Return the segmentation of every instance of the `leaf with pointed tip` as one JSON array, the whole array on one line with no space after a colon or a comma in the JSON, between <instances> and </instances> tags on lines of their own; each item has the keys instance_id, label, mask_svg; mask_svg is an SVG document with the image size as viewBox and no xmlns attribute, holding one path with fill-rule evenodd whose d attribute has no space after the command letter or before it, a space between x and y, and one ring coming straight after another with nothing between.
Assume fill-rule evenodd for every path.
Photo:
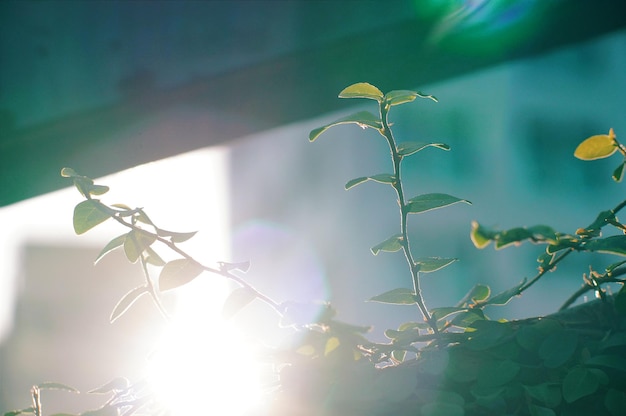
<instances>
[{"instance_id":1,"label":"leaf with pointed tip","mask_svg":"<svg viewBox=\"0 0 626 416\"><path fill-rule=\"evenodd\" d=\"M434 308L430 310L432 318L438 321L442 320L454 314L462 312L468 311L468 308L460 307L443 307L439 308Z\"/></svg>"},{"instance_id":2,"label":"leaf with pointed tip","mask_svg":"<svg viewBox=\"0 0 626 416\"><path fill-rule=\"evenodd\" d=\"M348 190L355 186L370 180L374 181L379 183L392 184L396 182L396 177L392 174L379 174L367 177L362 177L353 179L347 182L344 189Z\"/></svg>"},{"instance_id":3,"label":"leaf with pointed tip","mask_svg":"<svg viewBox=\"0 0 626 416\"><path fill-rule=\"evenodd\" d=\"M224 262L220 262L220 270L228 272L232 270L239 270L245 273L249 270L250 266L250 261L246 261L242 262L232 263Z\"/></svg>"},{"instance_id":4,"label":"leaf with pointed tip","mask_svg":"<svg viewBox=\"0 0 626 416\"><path fill-rule=\"evenodd\" d=\"M232 291L226 299L222 309L222 319L229 319L251 302L258 296L254 291L247 287L239 287Z\"/></svg>"},{"instance_id":5,"label":"leaf with pointed tip","mask_svg":"<svg viewBox=\"0 0 626 416\"><path fill-rule=\"evenodd\" d=\"M63 167L65 168L62 168L60 173L62 177L70 178L79 176L73 169L68 167Z\"/></svg>"},{"instance_id":6,"label":"leaf with pointed tip","mask_svg":"<svg viewBox=\"0 0 626 416\"><path fill-rule=\"evenodd\" d=\"M104 256L112 251L117 248L123 246L127 236L127 234L123 234L113 239L103 248L95 259L94 264L97 264Z\"/></svg>"},{"instance_id":7,"label":"leaf with pointed tip","mask_svg":"<svg viewBox=\"0 0 626 416\"><path fill-rule=\"evenodd\" d=\"M624 170L626 163L626 162L623 162L613 171L612 176L613 180L618 183L622 181L624 174Z\"/></svg>"},{"instance_id":8,"label":"leaf with pointed tip","mask_svg":"<svg viewBox=\"0 0 626 416\"><path fill-rule=\"evenodd\" d=\"M125 390L129 388L130 384L129 380L124 377L117 377L103 385L97 388L88 391L89 394L105 394L113 392L120 392Z\"/></svg>"},{"instance_id":9,"label":"leaf with pointed tip","mask_svg":"<svg viewBox=\"0 0 626 416\"><path fill-rule=\"evenodd\" d=\"M339 93L339 98L362 98L371 99L381 102L384 96L384 95L378 88L368 83L362 82L353 84L347 87Z\"/></svg>"},{"instance_id":10,"label":"leaf with pointed tip","mask_svg":"<svg viewBox=\"0 0 626 416\"><path fill-rule=\"evenodd\" d=\"M203 267L195 261L188 259L177 259L166 263L161 272L159 278L159 288L161 291L165 291L173 289L188 283L192 281L204 271Z\"/></svg>"},{"instance_id":11,"label":"leaf with pointed tip","mask_svg":"<svg viewBox=\"0 0 626 416\"><path fill-rule=\"evenodd\" d=\"M517 296L521 294L520 290L526 283L527 279L525 277L519 284L514 287L501 292L494 296L484 301L477 302L480 306L487 305L506 305L512 298Z\"/></svg>"},{"instance_id":12,"label":"leaf with pointed tip","mask_svg":"<svg viewBox=\"0 0 626 416\"><path fill-rule=\"evenodd\" d=\"M585 250L589 251L613 254L624 256L626 256L626 235L617 235L605 238L599 239L595 239L587 242L582 246Z\"/></svg>"},{"instance_id":13,"label":"leaf with pointed tip","mask_svg":"<svg viewBox=\"0 0 626 416\"><path fill-rule=\"evenodd\" d=\"M488 298L490 294L490 290L489 286L484 285L480 284L476 284L457 304L458 308L463 306L477 303L483 301Z\"/></svg>"},{"instance_id":14,"label":"leaf with pointed tip","mask_svg":"<svg viewBox=\"0 0 626 416\"><path fill-rule=\"evenodd\" d=\"M37 387L42 390L61 390L70 392L75 393L79 393L79 391L75 388L62 383L54 382L45 382L38 384Z\"/></svg>"},{"instance_id":15,"label":"leaf with pointed tip","mask_svg":"<svg viewBox=\"0 0 626 416\"><path fill-rule=\"evenodd\" d=\"M609 135L595 135L588 138L578 145L575 151L574 156L582 160L594 160L608 157L617 151L617 146L614 139Z\"/></svg>"},{"instance_id":16,"label":"leaf with pointed tip","mask_svg":"<svg viewBox=\"0 0 626 416\"><path fill-rule=\"evenodd\" d=\"M73 217L73 226L76 234L82 234L110 218L112 214L110 209L96 199L88 199L76 205Z\"/></svg>"},{"instance_id":17,"label":"leaf with pointed tip","mask_svg":"<svg viewBox=\"0 0 626 416\"><path fill-rule=\"evenodd\" d=\"M477 249L481 249L485 248L495 237L498 233L485 227L480 224L476 221L471 221L471 231L470 236L471 240Z\"/></svg>"},{"instance_id":18,"label":"leaf with pointed tip","mask_svg":"<svg viewBox=\"0 0 626 416\"><path fill-rule=\"evenodd\" d=\"M403 238L401 234L397 234L393 236L378 244L370 249L373 254L376 255L381 251L390 252L394 252L398 251L402 249L402 244Z\"/></svg>"},{"instance_id":19,"label":"leaf with pointed tip","mask_svg":"<svg viewBox=\"0 0 626 416\"><path fill-rule=\"evenodd\" d=\"M419 92L408 90L393 90L384 95L384 99L385 103L391 106L398 105L414 101L418 97L423 98L427 98L431 99L436 102L438 101L435 97L431 95L427 95Z\"/></svg>"},{"instance_id":20,"label":"leaf with pointed tip","mask_svg":"<svg viewBox=\"0 0 626 416\"><path fill-rule=\"evenodd\" d=\"M144 251L152 244L156 241L156 236L153 234L143 230L138 229L134 229L128 233L124 243L124 251L128 260L132 263L135 263Z\"/></svg>"},{"instance_id":21,"label":"leaf with pointed tip","mask_svg":"<svg viewBox=\"0 0 626 416\"><path fill-rule=\"evenodd\" d=\"M375 302L393 304L401 304L405 305L411 304L415 304L415 294L412 289L402 288L398 288L373 297L368 301Z\"/></svg>"},{"instance_id":22,"label":"leaf with pointed tip","mask_svg":"<svg viewBox=\"0 0 626 416\"><path fill-rule=\"evenodd\" d=\"M436 209L442 208L454 204L462 202L472 205L469 201L446 194L438 193L431 193L417 196L409 200L407 204L408 213L421 213Z\"/></svg>"},{"instance_id":23,"label":"leaf with pointed tip","mask_svg":"<svg viewBox=\"0 0 626 416\"><path fill-rule=\"evenodd\" d=\"M3 414L3 416L15 416L25 414L35 414L35 409L32 407L28 407L28 408L10 411Z\"/></svg>"},{"instance_id":24,"label":"leaf with pointed tip","mask_svg":"<svg viewBox=\"0 0 626 416\"><path fill-rule=\"evenodd\" d=\"M110 316L110 323L114 322L126 312L132 305L136 301L144 294L149 292L147 287L142 285L131 290L124 295L118 302L114 308Z\"/></svg>"},{"instance_id":25,"label":"leaf with pointed tip","mask_svg":"<svg viewBox=\"0 0 626 416\"><path fill-rule=\"evenodd\" d=\"M448 151L450 150L450 146L446 144L442 143L432 143L410 142L404 142L397 145L397 151L400 156L408 156L418 152L428 147L433 147Z\"/></svg>"},{"instance_id":26,"label":"leaf with pointed tip","mask_svg":"<svg viewBox=\"0 0 626 416\"><path fill-rule=\"evenodd\" d=\"M136 219L141 222L145 224L154 226L154 224L152 221L144 211L143 209L138 209Z\"/></svg>"},{"instance_id":27,"label":"leaf with pointed tip","mask_svg":"<svg viewBox=\"0 0 626 416\"><path fill-rule=\"evenodd\" d=\"M174 232L161 229L157 229L157 234L162 237L170 238L172 242L177 243L181 243L186 241L190 239L196 235L198 231L188 232Z\"/></svg>"},{"instance_id":28,"label":"leaf with pointed tip","mask_svg":"<svg viewBox=\"0 0 626 416\"><path fill-rule=\"evenodd\" d=\"M596 375L590 370L586 368L578 366L575 366L568 371L563 380L562 387L563 398L567 403L571 403L583 397L588 396L596 392L599 387L599 381Z\"/></svg>"},{"instance_id":29,"label":"leaf with pointed tip","mask_svg":"<svg viewBox=\"0 0 626 416\"><path fill-rule=\"evenodd\" d=\"M145 251L147 255L146 260L147 263L159 267L163 267L166 262L150 247L146 247Z\"/></svg>"},{"instance_id":30,"label":"leaf with pointed tip","mask_svg":"<svg viewBox=\"0 0 626 416\"><path fill-rule=\"evenodd\" d=\"M420 265L419 271L424 273L428 273L436 271L441 269L445 267L458 260L459 259L453 258L429 257L415 259L415 263Z\"/></svg>"},{"instance_id":31,"label":"leaf with pointed tip","mask_svg":"<svg viewBox=\"0 0 626 416\"><path fill-rule=\"evenodd\" d=\"M381 129L382 127L382 123L378 117L367 111L361 111L356 113L339 119L322 127L312 130L309 135L309 139L311 142L315 140L324 132L331 127L343 124L356 124L363 128L372 127L370 128Z\"/></svg>"}]
</instances>

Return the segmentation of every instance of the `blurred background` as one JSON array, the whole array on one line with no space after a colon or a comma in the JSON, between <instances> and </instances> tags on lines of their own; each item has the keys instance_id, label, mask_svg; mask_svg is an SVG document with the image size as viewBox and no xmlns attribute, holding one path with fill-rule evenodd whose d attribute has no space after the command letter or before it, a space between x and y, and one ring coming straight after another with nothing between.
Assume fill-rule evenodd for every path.
<instances>
[{"instance_id":1,"label":"blurred background","mask_svg":"<svg viewBox=\"0 0 626 416\"><path fill-rule=\"evenodd\" d=\"M439 191L472 201L473 206L461 205L409 218L416 255L454 257L460 260L444 270L423 277L424 296L430 307L454 304L476 283L489 284L494 292L504 290L536 274L536 258L544 247L528 245L517 248L476 250L468 238L472 219L497 229L545 224L567 233L592 222L598 211L612 208L624 198L624 186L609 179L618 159L583 162L572 157L576 145L586 137L614 129L619 139L626 131L623 105L626 89L626 7L623 1L531 0L402 0L394 1L209 1L205 2L113 1L5 1L0 4L0 307L0 411L29 406L29 386L44 381L60 381L88 391L116 375L141 376L146 356L160 335L161 317L146 298L113 325L107 319L118 298L141 282L141 270L116 252L94 266L93 261L104 244L123 231L108 222L83 236L73 235L71 213L80 196L58 173L66 165L113 188L102 200L143 207L166 230L200 230L195 244L184 247L205 262L252 260L248 277L258 289L279 301L329 300L343 321L374 326L370 339L383 341L383 330L419 318L417 309L364 302L368 298L397 287L411 287L410 277L400 253L371 254L368 249L398 231L395 195L389 187L369 182L347 192L342 187L351 178L391 171L385 142L376 132L351 125L332 129L311 145L308 131L359 109L375 111L374 102L336 99L339 90L355 82L370 82L382 90L415 89L437 96L439 103L424 99L392 109L391 117L398 141L438 141L451 145L450 153L428 148L403 162L408 196ZM552 313L580 284L590 265L600 270L615 259L604 255L578 255L506 307L487 310L493 318L517 318ZM279 345L284 331L275 330L276 315L261 303L253 303L233 320L248 335ZM52 411L78 412L85 404L60 392L46 392ZM207 299L206 287L194 286L197 303ZM171 296L165 302L174 309L177 299Z\"/></svg>"}]
</instances>

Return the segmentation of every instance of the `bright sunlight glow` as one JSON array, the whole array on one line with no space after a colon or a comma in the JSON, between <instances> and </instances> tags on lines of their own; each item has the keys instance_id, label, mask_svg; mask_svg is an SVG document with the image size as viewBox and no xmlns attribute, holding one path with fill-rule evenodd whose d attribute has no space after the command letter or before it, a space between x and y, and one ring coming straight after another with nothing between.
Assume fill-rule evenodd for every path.
<instances>
[{"instance_id":1,"label":"bright sunlight glow","mask_svg":"<svg viewBox=\"0 0 626 416\"><path fill-rule=\"evenodd\" d=\"M177 290L176 305L157 345L147 345L147 377L157 395L172 411L173 416L197 414L241 415L258 410L261 393L257 366L251 346L239 331L221 318L220 309L228 292L225 278L204 273L189 284ZM200 231L181 247L201 263L213 266L219 261L229 261L230 236L228 230L228 154L225 148L210 148L144 165L103 178L95 179L95 183L109 185L112 190L100 198L107 203L121 203L144 208L154 222L163 228L174 231ZM74 189L68 189L29 200L0 210L0 225L5 225L5 238L0 240L4 253L17 255L19 247L27 240L37 239L88 242L102 246L119 233L119 229L106 223L80 236L75 236L71 227L72 206L81 200ZM18 273L14 261L8 263L9 281L0 281L4 293L13 293L14 281ZM177 257L155 245L154 249L167 261ZM43 206L50 215L45 218L32 214L42 211ZM71 217L67 223L59 224L58 218ZM6 321L11 321L10 313L5 312ZM13 298L4 304L13 305Z\"/></svg>"}]
</instances>

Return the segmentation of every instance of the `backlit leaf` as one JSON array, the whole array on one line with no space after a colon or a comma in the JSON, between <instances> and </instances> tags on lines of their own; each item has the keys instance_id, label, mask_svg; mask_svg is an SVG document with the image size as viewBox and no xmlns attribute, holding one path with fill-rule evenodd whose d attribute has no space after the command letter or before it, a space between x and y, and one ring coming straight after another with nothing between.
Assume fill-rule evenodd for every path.
<instances>
[{"instance_id":1,"label":"backlit leaf","mask_svg":"<svg viewBox=\"0 0 626 416\"><path fill-rule=\"evenodd\" d=\"M481 249L485 248L495 237L498 233L485 227L480 224L476 221L472 221L471 226L471 230L470 237L472 241L476 248Z\"/></svg>"},{"instance_id":2,"label":"backlit leaf","mask_svg":"<svg viewBox=\"0 0 626 416\"><path fill-rule=\"evenodd\" d=\"M467 308L457 307L443 307L439 308L434 308L430 310L432 318L438 321L446 318L453 314L461 312L467 311Z\"/></svg>"},{"instance_id":3,"label":"backlit leaf","mask_svg":"<svg viewBox=\"0 0 626 416\"><path fill-rule=\"evenodd\" d=\"M126 390L131 385L128 379L124 377L117 377L103 385L97 388L91 390L87 393L94 394L106 394L112 392L118 392Z\"/></svg>"},{"instance_id":4,"label":"backlit leaf","mask_svg":"<svg viewBox=\"0 0 626 416\"><path fill-rule=\"evenodd\" d=\"M435 97L431 95L427 95L419 92L408 90L393 90L384 95L384 99L385 103L391 106L399 105L405 103L414 101L418 97L431 99L436 102L438 101Z\"/></svg>"},{"instance_id":5,"label":"backlit leaf","mask_svg":"<svg viewBox=\"0 0 626 416\"><path fill-rule=\"evenodd\" d=\"M408 213L421 213L440 208L461 202L471 204L469 201L446 194L438 193L431 193L417 196L409 200L407 204Z\"/></svg>"},{"instance_id":6,"label":"backlit leaf","mask_svg":"<svg viewBox=\"0 0 626 416\"><path fill-rule=\"evenodd\" d=\"M617 146L614 139L608 135L595 135L588 138L578 145L574 153L574 156L582 160L594 160L608 157L617 151Z\"/></svg>"},{"instance_id":7,"label":"backlit leaf","mask_svg":"<svg viewBox=\"0 0 626 416\"><path fill-rule=\"evenodd\" d=\"M402 288L398 288L373 297L368 301L375 302L393 304L403 304L401 305L415 304L415 297L413 289Z\"/></svg>"},{"instance_id":8,"label":"backlit leaf","mask_svg":"<svg viewBox=\"0 0 626 416\"><path fill-rule=\"evenodd\" d=\"M622 162L614 171L613 170L612 177L615 182L621 182L623 178L624 174L624 168L626 164L626 162Z\"/></svg>"},{"instance_id":9,"label":"backlit leaf","mask_svg":"<svg viewBox=\"0 0 626 416\"><path fill-rule=\"evenodd\" d=\"M381 129L382 127L382 123L378 117L367 111L361 111L356 113L339 119L322 127L312 130L309 135L309 139L311 142L315 140L325 131L331 127L343 124L356 124L363 128L372 127L370 128Z\"/></svg>"},{"instance_id":10,"label":"backlit leaf","mask_svg":"<svg viewBox=\"0 0 626 416\"><path fill-rule=\"evenodd\" d=\"M37 385L38 388L42 390L61 390L70 392L75 393L79 393L79 391L75 388L65 384L56 382L45 382Z\"/></svg>"},{"instance_id":11,"label":"backlit leaf","mask_svg":"<svg viewBox=\"0 0 626 416\"><path fill-rule=\"evenodd\" d=\"M340 343L340 342L339 338L333 336L329 338L326 342L324 350L324 356L326 356L339 347Z\"/></svg>"},{"instance_id":12,"label":"backlit leaf","mask_svg":"<svg viewBox=\"0 0 626 416\"><path fill-rule=\"evenodd\" d=\"M113 250L123 245L126 239L127 235L128 234L123 234L111 240L100 252L96 258L94 263L96 264L107 254Z\"/></svg>"},{"instance_id":13,"label":"backlit leaf","mask_svg":"<svg viewBox=\"0 0 626 416\"><path fill-rule=\"evenodd\" d=\"M156 241L156 236L149 232L137 229L134 229L128 233L124 243L124 249L127 259L132 263L136 262L143 252L152 244Z\"/></svg>"},{"instance_id":14,"label":"backlit leaf","mask_svg":"<svg viewBox=\"0 0 626 416\"><path fill-rule=\"evenodd\" d=\"M157 229L157 234L161 237L165 237L170 238L172 242L177 243L181 243L186 241L190 239L196 235L198 231L188 232L174 232L161 229Z\"/></svg>"},{"instance_id":15,"label":"backlit leaf","mask_svg":"<svg viewBox=\"0 0 626 416\"><path fill-rule=\"evenodd\" d=\"M164 266L166 262L150 247L146 247L145 251L147 255L146 260L147 263L158 267L162 267Z\"/></svg>"},{"instance_id":16,"label":"backlit leaf","mask_svg":"<svg viewBox=\"0 0 626 416\"><path fill-rule=\"evenodd\" d=\"M60 173L62 177L65 177L69 178L79 176L73 169L68 167L65 167L61 169L61 173Z\"/></svg>"},{"instance_id":17,"label":"backlit leaf","mask_svg":"<svg viewBox=\"0 0 626 416\"><path fill-rule=\"evenodd\" d=\"M431 143L409 142L404 142L397 145L397 151L400 156L408 156L418 152L428 147L433 147L448 151L451 147L446 144L442 143Z\"/></svg>"},{"instance_id":18,"label":"backlit leaf","mask_svg":"<svg viewBox=\"0 0 626 416\"><path fill-rule=\"evenodd\" d=\"M346 190L350 189L355 186L370 180L381 183L392 184L396 181L396 177L391 174L379 174L368 177L362 177L353 179L347 182L345 186Z\"/></svg>"},{"instance_id":19,"label":"backlit leaf","mask_svg":"<svg viewBox=\"0 0 626 416\"><path fill-rule=\"evenodd\" d=\"M248 304L254 300L257 296L255 292L249 288L245 287L240 287L233 290L226 299L223 306L222 311L222 317L225 319L229 319L233 316Z\"/></svg>"},{"instance_id":20,"label":"backlit leaf","mask_svg":"<svg viewBox=\"0 0 626 416\"><path fill-rule=\"evenodd\" d=\"M384 95L378 88L368 83L362 82L351 85L347 87L339 93L339 98L364 98L376 100L380 102L383 99Z\"/></svg>"},{"instance_id":21,"label":"backlit leaf","mask_svg":"<svg viewBox=\"0 0 626 416\"><path fill-rule=\"evenodd\" d=\"M424 273L428 273L436 271L441 269L449 265L458 260L459 259L453 258L427 257L421 257L423 258L418 258L414 261L421 266L420 267L419 271Z\"/></svg>"},{"instance_id":22,"label":"backlit leaf","mask_svg":"<svg viewBox=\"0 0 626 416\"><path fill-rule=\"evenodd\" d=\"M393 236L378 244L370 249L373 254L376 255L381 251L390 252L395 252L401 250L402 246L403 238L401 234L397 234Z\"/></svg>"},{"instance_id":23,"label":"backlit leaf","mask_svg":"<svg viewBox=\"0 0 626 416\"><path fill-rule=\"evenodd\" d=\"M76 234L82 234L110 218L112 214L110 209L97 200L91 199L82 202L75 206L73 217L73 226Z\"/></svg>"},{"instance_id":24,"label":"backlit leaf","mask_svg":"<svg viewBox=\"0 0 626 416\"><path fill-rule=\"evenodd\" d=\"M148 288L145 286L140 286L133 289L124 295L118 302L114 308L110 316L110 322L112 323L125 313L132 305L135 301L139 299L143 294L148 293Z\"/></svg>"},{"instance_id":25,"label":"backlit leaf","mask_svg":"<svg viewBox=\"0 0 626 416\"><path fill-rule=\"evenodd\" d=\"M203 272L202 266L198 263L189 259L178 259L168 262L163 268L159 276L159 288L161 291L165 291L173 289L188 283L195 279L199 275Z\"/></svg>"},{"instance_id":26,"label":"backlit leaf","mask_svg":"<svg viewBox=\"0 0 626 416\"><path fill-rule=\"evenodd\" d=\"M483 301L488 298L490 294L490 290L489 286L484 285L480 284L476 284L457 304L458 307L463 307L461 306L472 304L476 302Z\"/></svg>"},{"instance_id":27,"label":"backlit leaf","mask_svg":"<svg viewBox=\"0 0 626 416\"><path fill-rule=\"evenodd\" d=\"M583 248L589 251L600 252L604 253L617 254L617 255L626 256L626 235L617 235L604 238L600 239L596 239L586 242L583 246Z\"/></svg>"},{"instance_id":28,"label":"backlit leaf","mask_svg":"<svg viewBox=\"0 0 626 416\"><path fill-rule=\"evenodd\" d=\"M525 277L518 285L512 288L506 290L497 294L483 302L478 302L482 305L484 304L495 305L504 305L508 303L512 298L517 296L520 294L520 290L526 283L527 279Z\"/></svg>"},{"instance_id":29,"label":"backlit leaf","mask_svg":"<svg viewBox=\"0 0 626 416\"><path fill-rule=\"evenodd\" d=\"M571 403L581 398L595 393L599 386L599 381L593 372L583 367L577 366L570 369L563 380L562 390L563 394L563 397L567 403Z\"/></svg>"}]
</instances>

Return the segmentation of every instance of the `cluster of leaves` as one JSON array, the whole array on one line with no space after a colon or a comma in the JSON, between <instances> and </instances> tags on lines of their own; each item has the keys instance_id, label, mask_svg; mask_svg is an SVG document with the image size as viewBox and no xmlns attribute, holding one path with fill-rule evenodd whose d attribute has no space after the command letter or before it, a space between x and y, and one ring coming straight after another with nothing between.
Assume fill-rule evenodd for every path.
<instances>
[{"instance_id":1,"label":"cluster of leaves","mask_svg":"<svg viewBox=\"0 0 626 416\"><path fill-rule=\"evenodd\" d=\"M412 288L395 288L369 299L374 302L418 306L419 318L385 331L388 343L371 343L366 337L369 328L336 321L334 309L328 304L315 323L307 320L310 305L277 301L253 288L242 276L250 264L219 262L214 267L201 264L179 246L195 236L195 232L171 232L156 225L142 208L131 208L123 204L106 204L98 198L110 189L65 167L61 175L70 179L85 199L74 208L73 224L76 234L82 234L112 218L127 230L106 244L97 257L96 262L115 249L122 249L130 262L140 264L145 278L143 284L128 291L112 309L111 323L124 314L140 296L149 295L166 319L168 314L160 301L161 292L179 288L206 273L217 274L238 284L224 303L223 316L228 318L257 298L279 314L283 325L303 330L291 350L275 352L270 356L279 373L281 387L276 393L276 414L293 414L295 407L318 408L322 414L419 414L424 415L515 414L548 415L573 414L584 408L584 414L617 414L625 407L626 339L623 323L626 307L626 260L613 263L602 272L591 270L583 276L583 286L562 306L563 311L549 318L507 322L490 320L483 310L490 305L504 305L528 289L572 253L587 251L626 256L626 228L616 216L626 205L626 200L612 209L601 212L591 224L571 234L558 232L548 226L519 227L499 232L473 221L471 239L479 249L492 243L498 249L528 241L547 246L540 256L537 276L496 294L487 285L477 284L453 306L428 309L420 285L422 275L432 273L457 261L452 258L414 256L408 231L409 214L419 214L470 201L443 193L430 193L406 197L401 169L405 159L428 148L449 151L447 143L397 142L388 117L391 108L423 98L437 101L433 96L403 89L384 93L369 83L358 83L344 89L338 97L374 100L378 106L377 114L363 110L311 131L309 138L312 142L334 125L351 124L376 130L386 141L390 149L391 172L356 178L345 183L346 190L369 181L390 185L396 195L400 216L399 231L371 248L373 254L402 251L406 260ZM136 412L155 414L150 392L146 392L141 383L131 384L126 379L117 379L93 392L113 395L100 409L84 412L82 416L132 415ZM611 129L608 135L595 135L582 142L574 154L585 161L607 157L619 151L625 158L612 176L621 181L626 163L626 152ZM567 308L587 291L596 292L606 313L598 318L585 309ZM4 415L31 414L41 416L39 388L72 388L54 383L33 387L33 406ZM177 258L167 262L157 253L164 248L177 254ZM616 296L608 296L607 284L622 285ZM604 227L610 227L622 234L603 237ZM157 278L149 271L159 269Z\"/></svg>"}]
</instances>

